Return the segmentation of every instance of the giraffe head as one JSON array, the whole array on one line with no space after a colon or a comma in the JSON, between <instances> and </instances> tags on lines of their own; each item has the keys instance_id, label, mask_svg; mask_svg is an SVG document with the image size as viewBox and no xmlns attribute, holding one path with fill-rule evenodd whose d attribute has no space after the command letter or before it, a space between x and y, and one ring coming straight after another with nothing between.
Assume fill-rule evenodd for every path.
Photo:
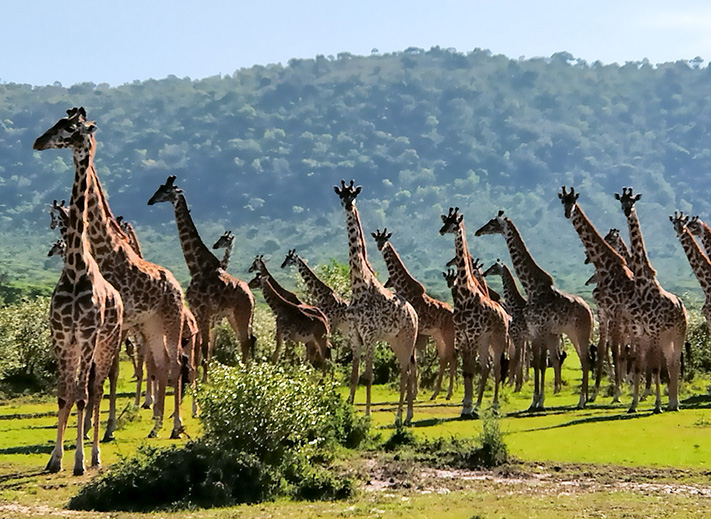
<instances>
[{"instance_id":1,"label":"giraffe head","mask_svg":"<svg viewBox=\"0 0 711 519\"><path fill-rule=\"evenodd\" d=\"M620 234L620 230L615 228L611 228L608 232L604 238L604 240L608 243L612 245L615 243L619 242L621 238Z\"/></svg>"},{"instance_id":2,"label":"giraffe head","mask_svg":"<svg viewBox=\"0 0 711 519\"><path fill-rule=\"evenodd\" d=\"M459 212L459 207L453 207L455 208L450 207L447 215L441 215L443 225L440 229L439 233L442 235L449 233L455 233L459 231L459 227L463 220L463 216Z\"/></svg>"},{"instance_id":3,"label":"giraffe head","mask_svg":"<svg viewBox=\"0 0 711 519\"><path fill-rule=\"evenodd\" d=\"M449 268L446 272L442 272L443 277L446 281L449 288L453 288L455 285L457 278L457 271L454 269Z\"/></svg>"},{"instance_id":4,"label":"giraffe head","mask_svg":"<svg viewBox=\"0 0 711 519\"><path fill-rule=\"evenodd\" d=\"M703 223L700 219L698 215L697 215L690 218L687 224L687 228L693 236L699 237L703 235Z\"/></svg>"},{"instance_id":5,"label":"giraffe head","mask_svg":"<svg viewBox=\"0 0 711 519\"><path fill-rule=\"evenodd\" d=\"M259 289L261 289L261 272L257 271L254 276L248 283L249 288L254 290Z\"/></svg>"},{"instance_id":6,"label":"giraffe head","mask_svg":"<svg viewBox=\"0 0 711 519\"><path fill-rule=\"evenodd\" d=\"M178 195L183 191L178 187L174 183L176 176L172 175L167 178L166 183L160 186L149 200L147 205L153 205L162 202L169 202L174 205L178 199Z\"/></svg>"},{"instance_id":7,"label":"giraffe head","mask_svg":"<svg viewBox=\"0 0 711 519\"><path fill-rule=\"evenodd\" d=\"M67 110L67 117L62 118L40 136L36 140L33 145L33 149L38 150L43 150L57 148L80 148L89 144L97 127L93 122L86 121L86 113L83 107Z\"/></svg>"},{"instance_id":8,"label":"giraffe head","mask_svg":"<svg viewBox=\"0 0 711 519\"><path fill-rule=\"evenodd\" d=\"M66 249L66 242L62 239L58 239L52 246L46 256L51 257L57 255L64 256Z\"/></svg>"},{"instance_id":9,"label":"giraffe head","mask_svg":"<svg viewBox=\"0 0 711 519\"><path fill-rule=\"evenodd\" d=\"M573 209L576 205L580 193L576 193L573 187L570 188L570 192L567 193L566 186L562 186L561 191L558 195L559 198L564 207L564 213L566 218L570 219L572 215Z\"/></svg>"},{"instance_id":10,"label":"giraffe head","mask_svg":"<svg viewBox=\"0 0 711 519\"><path fill-rule=\"evenodd\" d=\"M123 216L119 215L115 219L117 223L123 232L128 233L130 229L130 225L132 225L127 221L125 220Z\"/></svg>"},{"instance_id":11,"label":"giraffe head","mask_svg":"<svg viewBox=\"0 0 711 519\"><path fill-rule=\"evenodd\" d=\"M376 243L378 250L382 251L392 234L387 232L387 228L384 228L382 232L377 228L375 233L371 233Z\"/></svg>"},{"instance_id":12,"label":"giraffe head","mask_svg":"<svg viewBox=\"0 0 711 519\"><path fill-rule=\"evenodd\" d=\"M690 219L688 215L684 215L684 213L675 211L673 216L669 216L670 221L672 222L674 229L678 236L682 235L687 228L687 225Z\"/></svg>"},{"instance_id":13,"label":"giraffe head","mask_svg":"<svg viewBox=\"0 0 711 519\"><path fill-rule=\"evenodd\" d=\"M622 187L622 196L618 193L614 193L615 199L620 201L622 209L624 213L628 218L631 214L634 209L634 204L640 199L642 195L638 193L634 196L632 188Z\"/></svg>"},{"instance_id":14,"label":"giraffe head","mask_svg":"<svg viewBox=\"0 0 711 519\"><path fill-rule=\"evenodd\" d=\"M287 254L281 265L281 268L285 268L288 266L298 266L298 261L299 257L295 249L290 249Z\"/></svg>"},{"instance_id":15,"label":"giraffe head","mask_svg":"<svg viewBox=\"0 0 711 519\"><path fill-rule=\"evenodd\" d=\"M504 210L500 210L495 218L493 218L483 226L475 232L475 236L481 236L487 234L504 234L505 224Z\"/></svg>"},{"instance_id":16,"label":"giraffe head","mask_svg":"<svg viewBox=\"0 0 711 519\"><path fill-rule=\"evenodd\" d=\"M248 272L255 272L262 273L266 268L266 263L263 255L257 255L250 266Z\"/></svg>"},{"instance_id":17,"label":"giraffe head","mask_svg":"<svg viewBox=\"0 0 711 519\"><path fill-rule=\"evenodd\" d=\"M53 204L49 211L50 215L50 229L55 229L58 227L62 226L66 227L69 217L69 209L65 205L65 200L63 200L58 204L56 200L53 200Z\"/></svg>"},{"instance_id":18,"label":"giraffe head","mask_svg":"<svg viewBox=\"0 0 711 519\"><path fill-rule=\"evenodd\" d=\"M213 249L228 248L232 248L235 238L234 234L231 231L227 230L220 237L213 245L212 247Z\"/></svg>"},{"instance_id":19,"label":"giraffe head","mask_svg":"<svg viewBox=\"0 0 711 519\"><path fill-rule=\"evenodd\" d=\"M362 186L354 186L354 180L351 180L347 186L344 180L341 180L341 187L334 186L334 190L339 197L344 208L349 211L352 210L355 200L358 195L362 190Z\"/></svg>"},{"instance_id":20,"label":"giraffe head","mask_svg":"<svg viewBox=\"0 0 711 519\"><path fill-rule=\"evenodd\" d=\"M487 277L491 275L497 275L502 276L504 269L503 263L498 258L495 263L494 263L487 269L482 273L482 277Z\"/></svg>"}]
</instances>

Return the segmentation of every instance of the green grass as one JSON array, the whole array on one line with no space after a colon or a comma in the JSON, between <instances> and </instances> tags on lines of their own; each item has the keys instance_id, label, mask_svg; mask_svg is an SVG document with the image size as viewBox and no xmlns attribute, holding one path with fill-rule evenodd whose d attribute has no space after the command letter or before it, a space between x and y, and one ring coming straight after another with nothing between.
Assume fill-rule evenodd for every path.
<instances>
[{"instance_id":1,"label":"green grass","mask_svg":"<svg viewBox=\"0 0 711 519\"><path fill-rule=\"evenodd\" d=\"M579 369L571 361L564 370L563 392L555 396L549 387L546 397L547 412L532 415L525 412L531 400L531 382L517 395L507 387L502 392L500 426L511 456L526 463L617 465L629 467L675 467L696 470L706 469L711 461L711 397L705 397L708 380L683 386L681 412L653 415L651 400L642 403L636 416L626 414L630 396L625 392L622 404L611 405L609 397L600 397L585 410L576 410ZM594 510L605 510L606 517L667 517L658 497L637 492L613 492L602 489L577 495L539 495L522 491L499 493L496 483L489 486L472 483L444 491L362 492L355 501L328 503L296 503L287 501L228 509L160 515L167 517L374 517L431 517L434 509L439 519L485 517L596 517ZM0 503L61 508L97 471L91 468L84 477L72 477L74 424L70 421L65 447L64 472L50 475L43 472L55 439L56 404L53 398L24 398L0 402ZM429 401L429 390L423 388L416 404L412 431L420 438L451 437L477 437L481 431L481 421L459 421L462 388L460 383L452 400ZM106 468L122 457L131 455L141 443L167 446L187 440L170 440L172 402L169 397L162 437L150 440L146 437L152 425L150 410L138 410L134 419L115 433L116 441L102 445L102 460ZM392 433L398 394L392 386L375 386L373 390L372 428L385 439ZM664 505L680 512L675 517L702 517L693 511L698 501L682 495L664 496ZM129 379L133 369L124 361L119 389L119 413L133 400L134 385ZM190 398L183 403L183 418L188 434L193 437L200 435L200 423L190 416ZM0 509L2 517L25 517L27 509ZM364 407L365 389L359 388L355 401L359 409ZM102 418L106 419L108 402L103 401ZM121 518L142 517L138 514L117 514ZM489 405L492 394L488 390L484 404Z\"/></svg>"}]
</instances>

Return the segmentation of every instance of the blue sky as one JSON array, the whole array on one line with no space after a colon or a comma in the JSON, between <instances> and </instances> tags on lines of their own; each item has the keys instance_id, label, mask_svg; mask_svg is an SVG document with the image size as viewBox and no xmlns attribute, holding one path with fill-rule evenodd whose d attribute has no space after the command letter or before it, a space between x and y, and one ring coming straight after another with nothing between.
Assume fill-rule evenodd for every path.
<instances>
[{"instance_id":1,"label":"blue sky","mask_svg":"<svg viewBox=\"0 0 711 519\"><path fill-rule=\"evenodd\" d=\"M118 85L136 80L157 79L172 75L197 79L218 74L231 74L240 68L256 64L285 63L292 57L311 58L318 54L335 55L340 52L368 55L375 48L382 52L399 51L411 46L427 49L436 45L465 52L478 47L514 58L546 56L563 50L590 62L598 60L607 63L648 59L653 63L700 57L711 61L711 2L683 0L672 2L656 0L577 1L529 0L452 1L324 0L232 0L151 0L87 1L3 0L0 4L0 81L44 85L59 81L65 86L86 81Z\"/></svg>"}]
</instances>

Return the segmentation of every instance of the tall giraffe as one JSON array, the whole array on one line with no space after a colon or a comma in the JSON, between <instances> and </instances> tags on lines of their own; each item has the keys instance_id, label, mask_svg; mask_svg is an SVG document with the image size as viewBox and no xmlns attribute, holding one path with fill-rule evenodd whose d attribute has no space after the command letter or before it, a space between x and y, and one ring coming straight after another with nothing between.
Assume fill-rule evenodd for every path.
<instances>
[{"instance_id":1,"label":"tall giraffe","mask_svg":"<svg viewBox=\"0 0 711 519\"><path fill-rule=\"evenodd\" d=\"M256 340L251 331L254 307L254 298L246 283L229 274L220 267L220 262L210 251L201 239L190 214L183 191L174 184L176 176L169 176L165 184L161 185L149 200L148 205L164 202L168 202L173 206L176 223L183 253L191 276L191 280L186 293L187 300L195 316L201 335L202 350L207 367L211 356L213 344L213 327L219 319L226 318L237 336L241 346L243 362L247 362ZM203 380L207 380L207 369L204 370Z\"/></svg>"},{"instance_id":2,"label":"tall giraffe","mask_svg":"<svg viewBox=\"0 0 711 519\"><path fill-rule=\"evenodd\" d=\"M358 378L361 350L365 345L366 415L370 414L373 367L374 343L379 340L388 341L399 363L400 371L400 396L396 421L401 422L403 402L407 393L407 411L405 423L409 423L413 415L414 383L413 377L416 366L415 344L418 328L418 319L414 308L403 297L385 289L377 279L367 257L365 240L355 201L362 188L354 185L353 179L348 186L343 179L340 188L334 185L334 190L339 197L346 214L346 222L348 237L351 290L351 298L347 312L349 327L349 335L353 356L353 364L350 383L350 403L354 401Z\"/></svg>"},{"instance_id":3,"label":"tall giraffe","mask_svg":"<svg viewBox=\"0 0 711 519\"><path fill-rule=\"evenodd\" d=\"M414 308L418 316L418 330L417 349L422 352L427 341L427 337L432 337L436 345L440 368L431 399L435 399L440 391L444 373L449 369L449 384L446 399L450 400L452 396L457 366L457 352L455 346L455 331L453 317L453 310L451 306L428 295L424 286L410 274L394 247L389 240L392 235L385 230L371 233L376 243L377 247L381 252L388 270L390 287L405 298Z\"/></svg>"},{"instance_id":4,"label":"tall giraffe","mask_svg":"<svg viewBox=\"0 0 711 519\"><path fill-rule=\"evenodd\" d=\"M590 399L592 402L598 393L602 377L602 370L608 355L608 348L612 349L614 368L614 391L613 402L619 402L623 377L625 349L632 320L630 309L630 302L634 296L634 276L625 259L610 243L617 243L621 250L624 245L616 229L612 229L604 239L582 210L577 202L579 195L572 187L568 193L564 185L558 195L564 207L565 218L570 219L584 247L587 258L595 267L597 285L593 292L597 308L599 327L599 342L597 348L597 371L594 391Z\"/></svg>"},{"instance_id":5,"label":"tall giraffe","mask_svg":"<svg viewBox=\"0 0 711 519\"><path fill-rule=\"evenodd\" d=\"M688 228L690 218L682 213L675 212L673 216L669 216L672 223L693 271L705 295L705 301L702 307L702 312L711 331L711 261L701 249Z\"/></svg>"},{"instance_id":6,"label":"tall giraffe","mask_svg":"<svg viewBox=\"0 0 711 519\"><path fill-rule=\"evenodd\" d=\"M514 385L514 392L521 391L524 379L524 370L525 360L528 355L529 334L528 325L525 315L525 310L527 302L525 298L520 292L512 273L506 265L498 260L482 273L483 277L497 275L501 277L503 290L504 308L511 317L509 332L511 341L510 360L510 371L514 374L510 377Z\"/></svg>"},{"instance_id":7,"label":"tall giraffe","mask_svg":"<svg viewBox=\"0 0 711 519\"><path fill-rule=\"evenodd\" d=\"M687 325L687 314L681 299L663 289L656 278L656 273L648 258L641 229L634 204L641 198L641 194L634 194L632 188L623 188L622 194L615 193L615 197L620 203L627 220L630 237L631 260L630 266L634 275L635 287L635 296L632 300L631 309L634 319L633 330L638 347L635 353L634 370L634 396L629 411L634 413L637 409L639 381L642 368L651 369L656 378L656 393L655 412L661 412L661 394L659 376L660 370L666 367L669 375L668 391L669 397L667 410L674 411L679 409L678 392L678 384L682 354Z\"/></svg>"},{"instance_id":8,"label":"tall giraffe","mask_svg":"<svg viewBox=\"0 0 711 519\"><path fill-rule=\"evenodd\" d=\"M213 245L211 249L216 250L222 248L224 248L223 258L220 261L220 266L223 270L227 270L233 249L234 246L235 236L231 231L227 230L220 237Z\"/></svg>"},{"instance_id":9,"label":"tall giraffe","mask_svg":"<svg viewBox=\"0 0 711 519\"><path fill-rule=\"evenodd\" d=\"M560 334L566 334L573 344L579 357L582 369L582 382L578 408L584 408L588 400L589 356L589 348L593 326L592 311L582 298L562 292L554 286L553 278L536 263L527 248L518 230L512 221L500 210L498 215L475 232L476 237L486 234L500 234L504 236L516 274L527 296L526 319L529 325L533 355L534 379L534 394L530 410L544 410L544 388L546 361L545 351L548 350L553 364L561 362L558 347Z\"/></svg>"},{"instance_id":10,"label":"tall giraffe","mask_svg":"<svg viewBox=\"0 0 711 519\"><path fill-rule=\"evenodd\" d=\"M93 397L89 411L93 416L92 466L100 465L99 430L100 407L104 382L110 371L119 350L123 321L124 306L119 292L103 277L91 252L87 236L88 216L88 172L92 162L94 123L85 120L79 110L69 110L67 118L61 119L35 141L33 148L39 150L71 147L74 152L75 173L64 238L66 243L64 267L51 298L50 311L50 328L52 344L58 363L58 419L56 444L46 468L51 472L61 471L64 446L64 436L70 412L75 402L77 406L77 430L74 475L81 475L85 472L83 443L84 433L84 414L91 393ZM92 377L92 389L88 389Z\"/></svg>"},{"instance_id":11,"label":"tall giraffe","mask_svg":"<svg viewBox=\"0 0 711 519\"><path fill-rule=\"evenodd\" d=\"M486 383L493 361L494 373L494 389L493 406L498 407L499 384L502 378L502 362L509 348L509 329L510 317L499 304L492 301L473 274L471 258L467 244L465 226L458 208L450 208L448 214L441 216L443 224L439 235L454 234L457 272L453 314L457 345L461 356L465 391L461 413L461 417L473 417L481 404ZM477 356L480 369L480 377L476 404L473 406L473 381Z\"/></svg>"},{"instance_id":12,"label":"tall giraffe","mask_svg":"<svg viewBox=\"0 0 711 519\"><path fill-rule=\"evenodd\" d=\"M346 313L349 303L332 288L325 283L316 275L303 258L296 253L295 249L290 249L281 265L281 268L291 265L296 266L316 306L320 308L328 318L331 331L338 330L344 334L348 334L348 323L346 317Z\"/></svg>"},{"instance_id":13,"label":"tall giraffe","mask_svg":"<svg viewBox=\"0 0 711 519\"><path fill-rule=\"evenodd\" d=\"M261 289L266 302L276 317L276 346L274 362L278 361L278 354L284 341L293 342L301 342L305 344L307 359L315 368L326 369L326 359L330 357L330 344L329 337L330 331L327 317L321 312L316 313L310 305L296 304L284 298L274 287L274 278L257 270L254 277L248 284L251 289Z\"/></svg>"},{"instance_id":14,"label":"tall giraffe","mask_svg":"<svg viewBox=\"0 0 711 519\"><path fill-rule=\"evenodd\" d=\"M157 371L158 399L153 411L154 424L148 436L155 437L162 426L164 414L165 390L168 382L178 386L179 361L178 356L181 332L182 291L171 271L140 258L131 247L128 238L120 228L111 211L93 164L93 157L96 144L93 134L89 140L88 191L87 207L88 213L88 236L92 252L102 274L120 293L124 304L124 330L139 328L146 338L147 346L153 353ZM180 390L175 390L174 395L175 408L171 437L178 437L183 428L180 412ZM80 121L86 121L86 111L82 108L69 110ZM57 124L61 126L66 124L62 118ZM73 147L75 155L79 151Z\"/></svg>"},{"instance_id":15,"label":"tall giraffe","mask_svg":"<svg viewBox=\"0 0 711 519\"><path fill-rule=\"evenodd\" d=\"M247 272L258 272L262 277L269 280L269 291L273 291L277 293L279 297L294 305L298 306L301 312L311 316L319 322L325 320L328 324L328 319L324 312L316 306L304 303L295 293L284 288L271 274L266 265L263 255L257 255ZM316 342L312 341L305 342L307 354L310 358L316 358L322 356L322 361L326 358L330 358L330 341L327 339L325 343L320 340ZM282 342L278 337L276 348L272 358L275 364L278 360L281 348ZM274 305L268 304L275 314L284 307L275 303ZM319 353L313 351L315 347L322 351ZM288 324L288 319L281 324L285 326ZM255 286L259 284L259 280L254 282ZM331 333L329 326L327 335ZM277 315L277 322L279 322L279 315Z\"/></svg>"}]
</instances>

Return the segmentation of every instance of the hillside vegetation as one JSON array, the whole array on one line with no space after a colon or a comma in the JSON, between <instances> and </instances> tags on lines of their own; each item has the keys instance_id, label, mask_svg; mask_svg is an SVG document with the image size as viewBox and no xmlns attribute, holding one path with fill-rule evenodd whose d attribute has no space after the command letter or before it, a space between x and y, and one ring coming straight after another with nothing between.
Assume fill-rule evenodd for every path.
<instances>
[{"instance_id":1,"label":"hillside vegetation","mask_svg":"<svg viewBox=\"0 0 711 519\"><path fill-rule=\"evenodd\" d=\"M365 57L345 54L237 70L234 74L198 79L171 77L116 86L88 83L65 87L0 83L0 282L52 286L60 267L57 258L45 258L54 236L49 232L46 206L54 199L68 198L73 169L70 153L41 154L32 151L32 140L68 108L82 105L99 127L96 165L114 211L135 224L147 257L174 270L183 282L187 277L170 208L147 208L146 201L168 175L176 174L204 240L209 246L227 227L238 235L231 270L242 277L254 254L273 256L274 269L291 247L315 264L347 258L344 216L331 187L342 178L355 180L365 188L358 201L366 233L385 227L393 232L392 242L412 271L443 298L449 295L439 272L453 255L452 237L439 237L440 215L453 205L461 207L468 227L472 252L487 264L499 257L509 260L502 238L473 238L473 231L503 208L520 228L534 256L565 289L590 294L583 284L593 269L583 264L584 251L556 196L562 184L581 190L580 204L603 234L612 226L625 230L625 220L612 194L627 185L644 194L638 209L650 255L664 285L678 292L699 291L667 216L677 209L707 217L711 214L711 92L708 88L711 71L700 59L653 65L645 61L617 65L589 64L562 51L548 58L512 59L479 49L464 53L434 47ZM370 252L377 271L386 271L375 249Z\"/></svg>"}]
</instances>

